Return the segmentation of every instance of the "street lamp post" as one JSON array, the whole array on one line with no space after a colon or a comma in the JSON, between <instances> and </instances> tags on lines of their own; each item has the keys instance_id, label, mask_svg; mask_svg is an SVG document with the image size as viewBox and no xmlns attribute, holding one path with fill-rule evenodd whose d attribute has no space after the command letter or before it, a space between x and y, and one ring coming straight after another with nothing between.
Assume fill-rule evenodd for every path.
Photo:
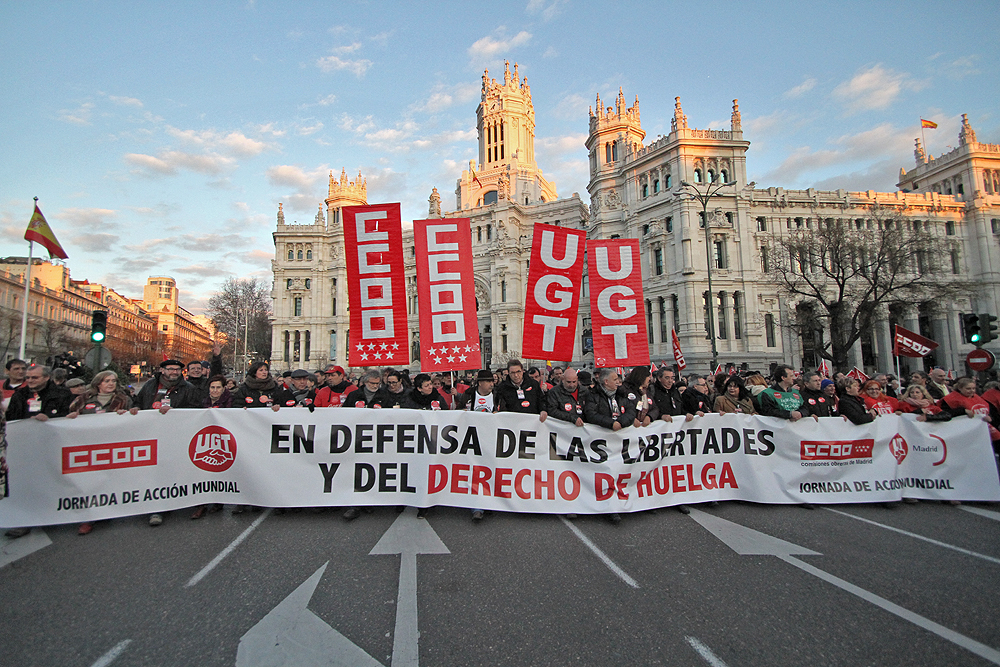
<instances>
[{"instance_id":1,"label":"street lamp post","mask_svg":"<svg viewBox=\"0 0 1000 667\"><path fill-rule=\"evenodd\" d=\"M715 326L714 296L712 282L712 256L709 223L707 216L707 208L710 201L723 188L736 185L736 181L721 182L715 181L707 184L706 188L702 190L695 185L681 180L681 189L692 198L700 202L703 210L702 220L705 232L707 270L708 286L707 317L712 350L712 373L718 367L717 333Z\"/></svg>"}]
</instances>

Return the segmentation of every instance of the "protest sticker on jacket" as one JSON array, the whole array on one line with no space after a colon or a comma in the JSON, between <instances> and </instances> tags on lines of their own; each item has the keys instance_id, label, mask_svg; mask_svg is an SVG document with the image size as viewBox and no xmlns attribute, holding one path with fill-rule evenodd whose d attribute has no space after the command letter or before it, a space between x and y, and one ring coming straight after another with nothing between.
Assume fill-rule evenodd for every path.
<instances>
[{"instance_id":1,"label":"protest sticker on jacket","mask_svg":"<svg viewBox=\"0 0 1000 667\"><path fill-rule=\"evenodd\" d=\"M11 494L0 500L0 528L72 523L171 510L208 503L231 503L273 507L388 505L467 507L519 512L594 513L639 511L685 503L732 500L766 503L844 503L897 501L904 497L1000 502L1000 490L987 427L981 419L961 417L942 423L917 422L912 415L887 415L860 427L835 417L795 422L751 415L711 415L613 431L593 425L576 426L552 417L541 423L535 415L449 411L283 408L279 410L175 409L164 415L154 411L120 415L110 413L43 422L27 419L8 424Z\"/></svg>"},{"instance_id":2,"label":"protest sticker on jacket","mask_svg":"<svg viewBox=\"0 0 1000 667\"><path fill-rule=\"evenodd\" d=\"M650 361L643 297L639 241L634 239L617 239L613 240L592 240L587 242L588 272L594 345L595 367L607 367L648 365Z\"/></svg>"},{"instance_id":3,"label":"protest sticker on jacket","mask_svg":"<svg viewBox=\"0 0 1000 667\"><path fill-rule=\"evenodd\" d=\"M525 358L569 362L573 359L584 257L586 232L552 225L535 224L527 286L523 332L522 354Z\"/></svg>"},{"instance_id":4,"label":"protest sticker on jacket","mask_svg":"<svg viewBox=\"0 0 1000 667\"><path fill-rule=\"evenodd\" d=\"M408 336L400 207L398 203L363 206L350 206L342 208L346 251L345 255L350 313L349 365L354 366L375 366L404 365L409 363Z\"/></svg>"},{"instance_id":5,"label":"protest sticker on jacket","mask_svg":"<svg viewBox=\"0 0 1000 667\"><path fill-rule=\"evenodd\" d=\"M416 254L416 270L420 327L421 370L427 372L473 369L481 368L481 360L472 255L470 222L469 218L414 220L414 239Z\"/></svg>"}]
</instances>

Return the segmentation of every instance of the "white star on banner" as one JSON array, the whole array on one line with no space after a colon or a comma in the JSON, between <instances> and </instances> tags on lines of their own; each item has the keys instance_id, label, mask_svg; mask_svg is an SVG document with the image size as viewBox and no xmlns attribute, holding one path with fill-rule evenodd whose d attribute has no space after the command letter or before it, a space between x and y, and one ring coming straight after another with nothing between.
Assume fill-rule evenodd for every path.
<instances>
[{"instance_id":1,"label":"white star on banner","mask_svg":"<svg viewBox=\"0 0 1000 667\"><path fill-rule=\"evenodd\" d=\"M399 344L394 342L392 346L393 351L394 350L398 350L399 346Z\"/></svg>"},{"instance_id":2,"label":"white star on banner","mask_svg":"<svg viewBox=\"0 0 1000 667\"><path fill-rule=\"evenodd\" d=\"M436 364L440 364L441 362L441 358L437 357L434 360L434 361Z\"/></svg>"},{"instance_id":3,"label":"white star on banner","mask_svg":"<svg viewBox=\"0 0 1000 667\"><path fill-rule=\"evenodd\" d=\"M458 353L461 349L462 348L455 346L452 350L453 352Z\"/></svg>"},{"instance_id":4,"label":"white star on banner","mask_svg":"<svg viewBox=\"0 0 1000 667\"><path fill-rule=\"evenodd\" d=\"M471 346L466 345L464 351L467 352L471 352Z\"/></svg>"},{"instance_id":5,"label":"white star on banner","mask_svg":"<svg viewBox=\"0 0 1000 667\"><path fill-rule=\"evenodd\" d=\"M382 343L381 346L381 350L387 350L388 348L388 344L384 343Z\"/></svg>"},{"instance_id":6,"label":"white star on banner","mask_svg":"<svg viewBox=\"0 0 1000 667\"><path fill-rule=\"evenodd\" d=\"M449 356L448 355L447 360L449 363L453 363L455 359L455 357L453 356Z\"/></svg>"},{"instance_id":7,"label":"white star on banner","mask_svg":"<svg viewBox=\"0 0 1000 667\"><path fill-rule=\"evenodd\" d=\"M359 357L363 360L367 360L368 359L368 355L366 353L362 353Z\"/></svg>"},{"instance_id":8,"label":"white star on banner","mask_svg":"<svg viewBox=\"0 0 1000 667\"><path fill-rule=\"evenodd\" d=\"M460 362L464 362L467 361L467 356L465 355L461 355L458 357Z\"/></svg>"},{"instance_id":9,"label":"white star on banner","mask_svg":"<svg viewBox=\"0 0 1000 667\"><path fill-rule=\"evenodd\" d=\"M357 346L358 351L363 351L364 347L363 343L359 343Z\"/></svg>"},{"instance_id":10,"label":"white star on banner","mask_svg":"<svg viewBox=\"0 0 1000 667\"><path fill-rule=\"evenodd\" d=\"M381 353L376 352L374 355L375 359L381 359L382 356Z\"/></svg>"}]
</instances>

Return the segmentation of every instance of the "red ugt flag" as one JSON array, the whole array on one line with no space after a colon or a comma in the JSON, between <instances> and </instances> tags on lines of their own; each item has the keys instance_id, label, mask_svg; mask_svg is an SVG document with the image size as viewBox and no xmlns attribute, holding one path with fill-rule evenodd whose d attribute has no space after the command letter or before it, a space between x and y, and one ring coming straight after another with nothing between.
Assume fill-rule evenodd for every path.
<instances>
[{"instance_id":1,"label":"red ugt flag","mask_svg":"<svg viewBox=\"0 0 1000 667\"><path fill-rule=\"evenodd\" d=\"M572 361L574 347L584 259L585 232L551 225L535 224L525 303L525 316L523 322L522 353L525 358L565 361Z\"/></svg>"},{"instance_id":2,"label":"red ugt flag","mask_svg":"<svg viewBox=\"0 0 1000 667\"><path fill-rule=\"evenodd\" d=\"M421 339L421 371L430 372L482 368L474 283L470 220L466 218L414 220L414 236Z\"/></svg>"},{"instance_id":3,"label":"red ugt flag","mask_svg":"<svg viewBox=\"0 0 1000 667\"><path fill-rule=\"evenodd\" d=\"M636 366L649 364L650 360L644 309L639 243L637 239L588 240L588 266L594 345L595 367Z\"/></svg>"},{"instance_id":4,"label":"red ugt flag","mask_svg":"<svg viewBox=\"0 0 1000 667\"><path fill-rule=\"evenodd\" d=\"M350 366L384 366L409 364L409 356L400 203L364 206L349 206L343 208L346 265L350 311L349 362Z\"/></svg>"}]
</instances>

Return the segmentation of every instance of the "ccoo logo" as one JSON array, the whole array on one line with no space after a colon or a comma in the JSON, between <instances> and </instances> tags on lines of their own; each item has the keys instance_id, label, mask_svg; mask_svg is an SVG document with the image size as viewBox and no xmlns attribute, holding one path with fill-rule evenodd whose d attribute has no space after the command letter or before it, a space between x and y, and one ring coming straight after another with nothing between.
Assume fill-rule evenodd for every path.
<instances>
[{"instance_id":1,"label":"ccoo logo","mask_svg":"<svg viewBox=\"0 0 1000 667\"><path fill-rule=\"evenodd\" d=\"M215 425L204 428L194 435L189 446L189 456L193 464L199 468L208 472L220 473L229 469L235 460L237 452L237 444L234 436L226 429Z\"/></svg>"},{"instance_id":2,"label":"ccoo logo","mask_svg":"<svg viewBox=\"0 0 1000 667\"><path fill-rule=\"evenodd\" d=\"M896 459L898 464L902 464L907 454L908 446L906 441L898 432L889 442L889 449L890 451Z\"/></svg>"}]
</instances>

